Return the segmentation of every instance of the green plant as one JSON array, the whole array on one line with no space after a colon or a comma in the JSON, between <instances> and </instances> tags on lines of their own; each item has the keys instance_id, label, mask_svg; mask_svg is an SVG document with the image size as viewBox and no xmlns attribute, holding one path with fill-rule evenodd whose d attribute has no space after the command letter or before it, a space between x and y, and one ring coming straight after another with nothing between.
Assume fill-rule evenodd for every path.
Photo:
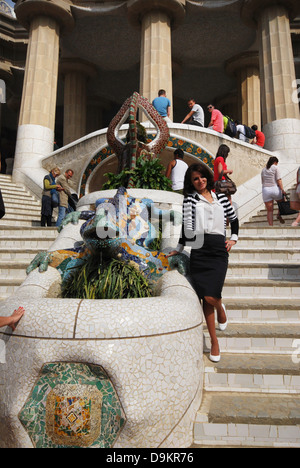
<instances>
[{"instance_id":1,"label":"green plant","mask_svg":"<svg viewBox=\"0 0 300 468\"><path fill-rule=\"evenodd\" d=\"M87 257L82 267L77 269L72 273L67 281L62 284L62 298L69 298L92 299L120 299L131 298L152 297L152 290L148 281L136 267L129 263L127 264L123 262L113 259L103 261L100 255L93 255Z\"/></svg>"},{"instance_id":2,"label":"green plant","mask_svg":"<svg viewBox=\"0 0 300 468\"><path fill-rule=\"evenodd\" d=\"M131 170L126 169L120 172L119 174L107 173L108 181L103 186L103 190L116 189L122 186L126 187L131 176L135 187L135 188L148 189L172 191L172 185L170 180L163 174L164 168L159 159L155 158L150 160L139 157L137 161L137 165L135 169Z\"/></svg>"}]
</instances>

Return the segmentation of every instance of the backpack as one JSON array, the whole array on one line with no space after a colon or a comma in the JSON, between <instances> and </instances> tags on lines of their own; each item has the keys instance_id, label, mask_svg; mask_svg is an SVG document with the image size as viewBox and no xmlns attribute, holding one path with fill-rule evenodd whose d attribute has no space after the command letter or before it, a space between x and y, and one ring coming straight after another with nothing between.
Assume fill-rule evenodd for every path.
<instances>
[{"instance_id":1,"label":"backpack","mask_svg":"<svg viewBox=\"0 0 300 468\"><path fill-rule=\"evenodd\" d=\"M254 130L249 127L245 125L244 124L245 134L246 138L247 138L251 140L255 138L256 136L256 134Z\"/></svg>"},{"instance_id":2,"label":"backpack","mask_svg":"<svg viewBox=\"0 0 300 468\"><path fill-rule=\"evenodd\" d=\"M231 137L235 137L237 133L237 129L235 124L233 120L230 117L226 116L226 117L228 120L227 126L225 131L224 133L229 136Z\"/></svg>"}]
</instances>

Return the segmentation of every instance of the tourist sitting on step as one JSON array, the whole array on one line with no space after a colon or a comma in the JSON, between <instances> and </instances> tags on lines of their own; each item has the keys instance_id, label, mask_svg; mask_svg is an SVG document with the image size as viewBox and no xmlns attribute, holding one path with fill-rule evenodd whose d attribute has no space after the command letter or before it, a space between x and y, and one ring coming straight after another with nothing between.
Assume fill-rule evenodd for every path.
<instances>
[{"instance_id":1,"label":"tourist sitting on step","mask_svg":"<svg viewBox=\"0 0 300 468\"><path fill-rule=\"evenodd\" d=\"M25 312L24 308L23 307L19 307L19 308L15 310L11 316L6 317L0 316L0 328L6 326L8 326L12 328L14 331L18 323L23 316Z\"/></svg>"},{"instance_id":2,"label":"tourist sitting on step","mask_svg":"<svg viewBox=\"0 0 300 468\"><path fill-rule=\"evenodd\" d=\"M278 166L279 161L277 157L273 156L269 158L266 167L262 171L261 175L262 185L262 196L266 207L268 224L273 227L273 219L274 201L282 201L286 192L284 191L281 177ZM281 224L285 223L278 210L277 218Z\"/></svg>"}]
</instances>

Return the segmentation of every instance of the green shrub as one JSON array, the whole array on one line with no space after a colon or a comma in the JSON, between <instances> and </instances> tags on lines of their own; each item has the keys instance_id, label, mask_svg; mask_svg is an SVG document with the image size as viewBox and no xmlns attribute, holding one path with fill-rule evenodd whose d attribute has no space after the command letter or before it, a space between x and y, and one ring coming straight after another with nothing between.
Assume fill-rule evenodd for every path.
<instances>
[{"instance_id":1,"label":"green shrub","mask_svg":"<svg viewBox=\"0 0 300 468\"><path fill-rule=\"evenodd\" d=\"M118 299L133 298L152 297L153 295L149 282L135 266L114 259L102 261L101 256L93 255L87 257L82 267L76 269L62 286L62 298L68 298L91 299Z\"/></svg>"},{"instance_id":2,"label":"green shrub","mask_svg":"<svg viewBox=\"0 0 300 468\"><path fill-rule=\"evenodd\" d=\"M172 186L171 182L163 173L165 170L159 159L155 158L150 160L144 160L141 156L137 161L137 166L134 170L125 169L118 174L110 173L105 174L108 178L108 182L105 183L102 188L103 190L116 189L120 187L127 187L131 176L135 187L135 188L161 190L172 191Z\"/></svg>"}]
</instances>

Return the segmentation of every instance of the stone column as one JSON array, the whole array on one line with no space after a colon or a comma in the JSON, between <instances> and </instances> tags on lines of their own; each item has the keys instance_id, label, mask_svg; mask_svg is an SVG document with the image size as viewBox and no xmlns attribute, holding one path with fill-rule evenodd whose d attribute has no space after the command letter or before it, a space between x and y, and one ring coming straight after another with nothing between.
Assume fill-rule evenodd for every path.
<instances>
[{"instance_id":1,"label":"stone column","mask_svg":"<svg viewBox=\"0 0 300 468\"><path fill-rule=\"evenodd\" d=\"M172 104L173 87L172 79L171 31L183 21L185 14L185 0L130 0L128 3L128 10L129 18L132 23L141 27L141 32L142 36L141 43L140 87L140 94L145 97L151 102L158 94L159 89L165 89ZM173 114L173 109L171 105L171 111Z\"/></svg>"},{"instance_id":2,"label":"stone column","mask_svg":"<svg viewBox=\"0 0 300 468\"><path fill-rule=\"evenodd\" d=\"M63 144L66 145L82 137L86 134L87 105L86 98L86 86L88 77L93 76L95 72L95 70L93 66L79 59L64 59L60 65L60 71L64 76L64 139Z\"/></svg>"},{"instance_id":3,"label":"stone column","mask_svg":"<svg viewBox=\"0 0 300 468\"><path fill-rule=\"evenodd\" d=\"M258 52L246 52L229 60L226 65L226 72L233 75L237 78L238 86L238 99L239 113L238 118L244 125L251 126L255 124L260 128L261 126L261 98L260 85L259 62L259 57Z\"/></svg>"},{"instance_id":4,"label":"stone column","mask_svg":"<svg viewBox=\"0 0 300 468\"><path fill-rule=\"evenodd\" d=\"M266 136L266 148L270 150L289 151L289 159L300 160L299 150L300 144L300 131L299 108L298 103L293 101L294 90L293 85L296 79L290 28L290 19L300 14L300 0L246 0L242 10L242 17L248 24L257 27L260 49L260 67L264 132Z\"/></svg>"},{"instance_id":5,"label":"stone column","mask_svg":"<svg viewBox=\"0 0 300 468\"><path fill-rule=\"evenodd\" d=\"M41 159L53 151L57 87L59 52L59 40L61 28L67 29L73 27L73 18L68 4L61 0L19 0L15 7L15 11L19 22L29 29L29 41L27 53L25 72L17 138L13 176L14 181L30 184L29 180L43 184L39 181L41 170Z\"/></svg>"}]
</instances>

